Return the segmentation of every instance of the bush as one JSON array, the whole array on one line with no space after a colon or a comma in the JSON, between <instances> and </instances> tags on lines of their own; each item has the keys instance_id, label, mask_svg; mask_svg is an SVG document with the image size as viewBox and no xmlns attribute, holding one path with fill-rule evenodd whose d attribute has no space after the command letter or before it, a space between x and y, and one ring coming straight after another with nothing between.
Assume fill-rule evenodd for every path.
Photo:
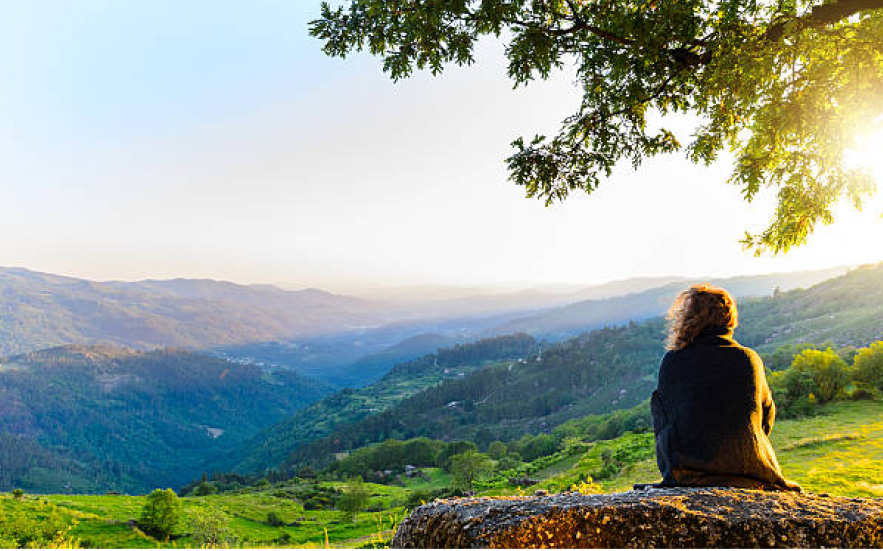
<instances>
[{"instance_id":1,"label":"bush","mask_svg":"<svg viewBox=\"0 0 883 551\"><path fill-rule=\"evenodd\" d=\"M12 491L12 495L15 500L23 500L24 494L24 490L20 489L22 488L17 488Z\"/></svg>"},{"instance_id":2,"label":"bush","mask_svg":"<svg viewBox=\"0 0 883 551\"><path fill-rule=\"evenodd\" d=\"M198 544L200 548L210 548L229 547L235 543L235 537L232 531L229 527L229 518L220 510L216 508L199 508L194 512L190 525L191 538Z\"/></svg>"},{"instance_id":3,"label":"bush","mask_svg":"<svg viewBox=\"0 0 883 551\"><path fill-rule=\"evenodd\" d=\"M311 498L304 501L303 506L304 510L320 510L324 509L327 503L317 498Z\"/></svg>"},{"instance_id":4,"label":"bush","mask_svg":"<svg viewBox=\"0 0 883 551\"><path fill-rule=\"evenodd\" d=\"M516 454L508 454L499 460L497 464L497 471L507 471L519 467L522 463L520 456Z\"/></svg>"},{"instance_id":5,"label":"bush","mask_svg":"<svg viewBox=\"0 0 883 551\"><path fill-rule=\"evenodd\" d=\"M170 489L163 490L157 489L147 496L138 524L145 532L158 539L167 540L173 533L180 519L180 507L178 498L174 491Z\"/></svg>"},{"instance_id":6,"label":"bush","mask_svg":"<svg viewBox=\"0 0 883 551\"><path fill-rule=\"evenodd\" d=\"M501 441L495 441L490 444L487 451L488 454L492 459L500 461L507 453L507 448L506 444Z\"/></svg>"},{"instance_id":7,"label":"bush","mask_svg":"<svg viewBox=\"0 0 883 551\"><path fill-rule=\"evenodd\" d=\"M192 495L197 496L203 496L212 495L218 493L218 488L214 483L210 482L202 482L192 490Z\"/></svg>"},{"instance_id":8,"label":"bush","mask_svg":"<svg viewBox=\"0 0 883 551\"><path fill-rule=\"evenodd\" d=\"M450 458L450 470L455 487L460 490L471 491L473 487L473 483L481 476L492 470L493 462L487 455L479 453L473 450L470 450L463 453L455 455Z\"/></svg>"},{"instance_id":9,"label":"bush","mask_svg":"<svg viewBox=\"0 0 883 551\"><path fill-rule=\"evenodd\" d=\"M452 496L456 493L452 488L446 487L433 490L429 489L417 490L411 493L405 503L406 508L411 509L430 502L436 499L447 498Z\"/></svg>"},{"instance_id":10,"label":"bush","mask_svg":"<svg viewBox=\"0 0 883 551\"><path fill-rule=\"evenodd\" d=\"M854 389L849 395L849 399L853 401L864 400L869 400L878 398L879 393L872 389L867 388L863 386L861 386Z\"/></svg>"},{"instance_id":11,"label":"bush","mask_svg":"<svg viewBox=\"0 0 883 551\"><path fill-rule=\"evenodd\" d=\"M790 368L781 374L776 374L776 384L781 386L790 402L795 402L801 398L812 396L821 404L840 398L845 397L845 389L850 379L847 364L831 348L824 351L812 349L807 349L797 354Z\"/></svg>"},{"instance_id":12,"label":"bush","mask_svg":"<svg viewBox=\"0 0 883 551\"><path fill-rule=\"evenodd\" d=\"M437 464L446 470L449 470L451 465L451 458L456 455L468 452L469 451L477 452L477 447L473 442L467 441L456 441L450 443L438 454Z\"/></svg>"},{"instance_id":13,"label":"bush","mask_svg":"<svg viewBox=\"0 0 883 551\"><path fill-rule=\"evenodd\" d=\"M367 506L370 495L361 477L356 477L349 480L347 483L342 496L338 499L338 507L354 522L358 512L363 510Z\"/></svg>"},{"instance_id":14,"label":"bush","mask_svg":"<svg viewBox=\"0 0 883 551\"><path fill-rule=\"evenodd\" d=\"M867 348L860 349L856 354L854 360L853 375L855 380L866 384L874 388L883 390L883 341L878 341L873 343Z\"/></svg>"},{"instance_id":15,"label":"bush","mask_svg":"<svg viewBox=\"0 0 883 551\"><path fill-rule=\"evenodd\" d=\"M271 526L278 527L284 526L285 523L281 517L274 511L270 511L267 515L267 524Z\"/></svg>"}]
</instances>

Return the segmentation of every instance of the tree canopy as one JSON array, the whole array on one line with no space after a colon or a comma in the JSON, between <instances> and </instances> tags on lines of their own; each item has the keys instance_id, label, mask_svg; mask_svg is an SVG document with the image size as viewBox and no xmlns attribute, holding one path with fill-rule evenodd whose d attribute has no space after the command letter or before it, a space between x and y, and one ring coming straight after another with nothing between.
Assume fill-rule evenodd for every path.
<instances>
[{"instance_id":1,"label":"tree canopy","mask_svg":"<svg viewBox=\"0 0 883 551\"><path fill-rule=\"evenodd\" d=\"M172 489L156 489L147 496L138 523L143 530L157 538L165 541L172 535L180 519L180 505L178 497Z\"/></svg>"},{"instance_id":2,"label":"tree canopy","mask_svg":"<svg viewBox=\"0 0 883 551\"><path fill-rule=\"evenodd\" d=\"M636 167L646 158L683 149L692 162L709 164L727 149L736 155L730 180L749 202L766 186L777 190L778 206L768 227L757 234L746 233L743 243L758 254L767 251L778 253L804 243L817 224L833 221L832 207L843 198L857 206L876 188L868 169L845 164L844 156L856 136L871 130L883 109L883 0L717 0L349 0L348 5L334 8L323 2L320 17L311 23L311 33L323 41L326 54L340 56L365 49L382 58L384 68L395 80L409 76L415 68L440 73L447 64L470 65L476 41L486 34L505 40L509 76L516 86L552 76L555 70L574 66L583 98L555 135L515 139L513 153L507 160L511 180L548 204L566 199L572 191L593 192L619 161L626 160ZM647 123L650 114L692 113L697 123L688 142L664 126Z\"/></svg>"}]
</instances>

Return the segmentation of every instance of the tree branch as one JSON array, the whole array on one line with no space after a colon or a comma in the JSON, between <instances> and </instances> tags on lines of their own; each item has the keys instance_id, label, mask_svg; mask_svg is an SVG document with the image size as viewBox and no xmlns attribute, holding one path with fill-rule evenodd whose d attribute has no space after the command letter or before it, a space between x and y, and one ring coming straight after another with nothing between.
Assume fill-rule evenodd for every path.
<instances>
[{"instance_id":1,"label":"tree branch","mask_svg":"<svg viewBox=\"0 0 883 551\"><path fill-rule=\"evenodd\" d=\"M857 13L883 8L883 0L839 0L833 3L814 6L808 14L802 16L776 22L770 26L765 34L767 40L775 42L784 36L786 26L796 22L801 28L816 27L823 27L840 21Z\"/></svg>"}]
</instances>

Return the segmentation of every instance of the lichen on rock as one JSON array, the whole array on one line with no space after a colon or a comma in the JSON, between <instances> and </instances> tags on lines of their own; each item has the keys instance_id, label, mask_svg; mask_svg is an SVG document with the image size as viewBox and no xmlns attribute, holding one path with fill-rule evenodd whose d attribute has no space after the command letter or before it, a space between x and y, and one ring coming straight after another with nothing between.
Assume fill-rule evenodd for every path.
<instances>
[{"instance_id":1,"label":"lichen on rock","mask_svg":"<svg viewBox=\"0 0 883 551\"><path fill-rule=\"evenodd\" d=\"M574 492L544 496L439 500L417 508L400 526L392 542L394 548L828 548L880 548L883 544L883 500L823 496L790 492L773 492L728 488L653 488L645 490L603 495L585 495Z\"/></svg>"}]
</instances>

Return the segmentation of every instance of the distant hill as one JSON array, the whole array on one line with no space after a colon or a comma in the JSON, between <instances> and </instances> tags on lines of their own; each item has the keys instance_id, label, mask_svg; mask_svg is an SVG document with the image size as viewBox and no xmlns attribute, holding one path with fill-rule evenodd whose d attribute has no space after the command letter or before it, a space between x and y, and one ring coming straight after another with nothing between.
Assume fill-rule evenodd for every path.
<instances>
[{"instance_id":1,"label":"distant hill","mask_svg":"<svg viewBox=\"0 0 883 551\"><path fill-rule=\"evenodd\" d=\"M35 272L18 268L0 268L0 354L12 354L71 343L108 344L147 349L166 346L202 348L214 345L299 338L388 321L375 304L356 298L334 295L316 290L286 291L270 286L247 286L209 280L184 280L102 283Z\"/></svg>"},{"instance_id":2,"label":"distant hill","mask_svg":"<svg viewBox=\"0 0 883 551\"><path fill-rule=\"evenodd\" d=\"M664 319L655 316L649 320L596 330L549 347L526 361L477 369L461 379L445 381L407 397L391 407L351 423L338 425L328 436L292 447L288 466L327 461L331 455L385 439L425 436L447 440L469 439L483 445L497 439L509 441L526 434L544 432L572 418L633 406L646 399L653 387L663 349ZM883 265L863 267L807 289L797 289L767 297L741 300L737 339L766 355L781 345L804 342L842 346L861 346L883 338Z\"/></svg>"},{"instance_id":3,"label":"distant hill","mask_svg":"<svg viewBox=\"0 0 883 551\"><path fill-rule=\"evenodd\" d=\"M546 340L555 341L571 337L588 330L659 315L669 307L674 296L692 280L672 276L635 278L592 286L544 287L506 293L491 293L477 289L420 289L387 304L391 311L408 318L378 327L365 328L302 339L223 346L217 350L225 356L296 369L309 376L339 387L360 387L378 380L395 362L410 360L434 351L436 347L469 342L482 338L525 332ZM738 296L763 296L772 294L777 287L781 290L807 286L845 272L845 267L825 270L740 277L717 281L731 288ZM425 296L435 297L440 294L446 298L427 300Z\"/></svg>"},{"instance_id":4,"label":"distant hill","mask_svg":"<svg viewBox=\"0 0 883 551\"><path fill-rule=\"evenodd\" d=\"M593 286L547 287L497 293L478 289L427 298L425 293L405 294L394 300L377 301L333 294L315 289L291 291L268 285L244 285L204 279L147 280L136 282L97 282L13 268L0 268L0 354L12 354L67 344L104 344L137 348L178 347L213 350L220 355L234 359L294 369L338 387L363 385L378 380L392 365L433 351L437 347L498 335L526 332L555 341L589 329L659 314L673 293L683 285L683 278L671 277L626 279ZM728 280L740 294L769 294L777 284L782 290L818 281L831 271L744 277Z\"/></svg>"},{"instance_id":5,"label":"distant hill","mask_svg":"<svg viewBox=\"0 0 883 551\"><path fill-rule=\"evenodd\" d=\"M410 320L393 323L374 328L367 328L294 340L250 343L217 347L211 351L225 357L269 366L295 369L310 377L338 387L360 387L377 381L395 364L435 352L438 348L475 341L490 328L510 319L512 314L462 318L445 318L434 320Z\"/></svg>"},{"instance_id":6,"label":"distant hill","mask_svg":"<svg viewBox=\"0 0 883 551\"><path fill-rule=\"evenodd\" d=\"M337 427L351 424L371 415L395 406L410 396L449 380L460 380L473 371L494 362L505 360L509 363L537 351L538 343L530 336L521 334L482 340L440 349L435 353L396 365L378 381L361 389L345 389L330 395L298 412L291 417L263 431L216 462L219 469L251 472L276 466L283 461L292 449L332 433Z\"/></svg>"},{"instance_id":7,"label":"distant hill","mask_svg":"<svg viewBox=\"0 0 883 551\"><path fill-rule=\"evenodd\" d=\"M110 347L67 346L0 359L0 490L18 487L37 492L143 492L154 488L182 484L199 475L207 461L239 445L261 429L293 414L296 410L322 397L329 388L289 371L266 372L255 366L238 364L203 355L173 350L142 352Z\"/></svg>"},{"instance_id":8,"label":"distant hill","mask_svg":"<svg viewBox=\"0 0 883 551\"><path fill-rule=\"evenodd\" d=\"M724 287L737 297L756 297L772 295L777 288L781 291L807 287L845 273L847 268L839 267L822 270L739 277L720 279L713 278L693 280L685 278L643 291L594 300L576 302L562 307L545 310L537 314L512 320L488 331L494 334L504 334L514 332L525 332L539 337L557 340L591 329L638 320L660 315L667 311L678 293L693 283L706 282ZM606 291L628 288L618 284Z\"/></svg>"}]
</instances>

